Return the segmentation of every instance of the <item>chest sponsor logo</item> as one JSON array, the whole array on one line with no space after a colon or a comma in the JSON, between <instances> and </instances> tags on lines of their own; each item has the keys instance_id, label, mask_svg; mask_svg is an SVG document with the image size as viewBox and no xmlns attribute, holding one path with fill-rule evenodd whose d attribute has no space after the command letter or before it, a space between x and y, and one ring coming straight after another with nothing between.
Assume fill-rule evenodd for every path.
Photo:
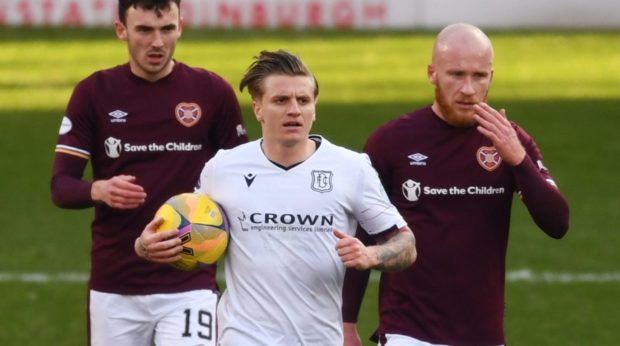
<instances>
[{"instance_id":1,"label":"chest sponsor logo","mask_svg":"<svg viewBox=\"0 0 620 346\"><path fill-rule=\"evenodd\" d=\"M120 139L117 139L113 137L110 137L105 140L104 144L106 153L107 156L111 158L116 158L120 157L120 154L122 150L121 141Z\"/></svg>"},{"instance_id":2,"label":"chest sponsor logo","mask_svg":"<svg viewBox=\"0 0 620 346\"><path fill-rule=\"evenodd\" d=\"M242 216L237 218L243 232L247 232L254 231L261 232L265 231L270 232L302 232L325 233L330 233L333 231L334 219L334 215L301 214L285 213L255 212L247 214L242 211Z\"/></svg>"},{"instance_id":3,"label":"chest sponsor logo","mask_svg":"<svg viewBox=\"0 0 620 346\"><path fill-rule=\"evenodd\" d=\"M124 123L128 120L126 118L128 114L128 113L121 110L115 110L113 111L108 113L108 114L111 118L111 123Z\"/></svg>"},{"instance_id":4,"label":"chest sponsor logo","mask_svg":"<svg viewBox=\"0 0 620 346\"><path fill-rule=\"evenodd\" d=\"M312 182L311 186L312 190L322 193L328 192L332 190L333 186L332 185L333 172L329 171L318 170L314 170L311 172L312 178Z\"/></svg>"},{"instance_id":5,"label":"chest sponsor logo","mask_svg":"<svg viewBox=\"0 0 620 346\"><path fill-rule=\"evenodd\" d=\"M421 192L420 183L409 179L402 184L402 192L404 197L409 201L413 202L417 201L419 197Z\"/></svg>"},{"instance_id":6,"label":"chest sponsor logo","mask_svg":"<svg viewBox=\"0 0 620 346\"><path fill-rule=\"evenodd\" d=\"M483 146L477 150L476 157L478 162L484 169L488 171L492 171L496 169L501 164L502 160L496 148Z\"/></svg>"},{"instance_id":7,"label":"chest sponsor logo","mask_svg":"<svg viewBox=\"0 0 620 346\"><path fill-rule=\"evenodd\" d=\"M126 142L124 143L119 139L113 137L109 137L104 142L105 151L107 156L114 159L120 157L122 152L129 153L138 153L145 152L143 153L158 152L190 152L202 150L202 144L196 144L188 142L170 142L163 144L158 143L140 144L135 144Z\"/></svg>"},{"instance_id":8,"label":"chest sponsor logo","mask_svg":"<svg viewBox=\"0 0 620 346\"><path fill-rule=\"evenodd\" d=\"M183 126L190 127L194 125L199 121L202 116L202 111L199 105L195 103L179 103L175 109L175 115L177 119Z\"/></svg>"},{"instance_id":9,"label":"chest sponsor logo","mask_svg":"<svg viewBox=\"0 0 620 346\"><path fill-rule=\"evenodd\" d=\"M402 193L404 198L409 201L414 202L418 201L421 196L460 196L499 195L503 194L507 191L504 187L482 186L472 186L462 187L458 186L444 187L438 187L424 186L419 182L409 179L402 183Z\"/></svg>"},{"instance_id":10,"label":"chest sponsor logo","mask_svg":"<svg viewBox=\"0 0 620 346\"><path fill-rule=\"evenodd\" d=\"M415 153L408 156L410 160L409 164L413 166L427 166L426 159L429 157L425 155L420 153Z\"/></svg>"}]
</instances>

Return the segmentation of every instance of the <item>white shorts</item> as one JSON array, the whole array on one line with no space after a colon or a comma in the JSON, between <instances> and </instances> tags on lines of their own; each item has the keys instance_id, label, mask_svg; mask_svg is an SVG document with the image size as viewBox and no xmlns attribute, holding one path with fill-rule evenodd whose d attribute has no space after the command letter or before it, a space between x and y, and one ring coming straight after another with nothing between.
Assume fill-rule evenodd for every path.
<instances>
[{"instance_id":1,"label":"white shorts","mask_svg":"<svg viewBox=\"0 0 620 346\"><path fill-rule=\"evenodd\" d=\"M386 334L385 336L387 341L384 346L450 346L443 344L434 344L427 342L408 336L396 334Z\"/></svg>"},{"instance_id":2,"label":"white shorts","mask_svg":"<svg viewBox=\"0 0 620 346\"><path fill-rule=\"evenodd\" d=\"M433 344L428 342L422 341L412 337L403 335L395 334L385 334L386 342L384 346L446 346L448 345L437 344Z\"/></svg>"},{"instance_id":3,"label":"white shorts","mask_svg":"<svg viewBox=\"0 0 620 346\"><path fill-rule=\"evenodd\" d=\"M154 345L163 346L216 346L216 310L218 295L210 290L197 290L179 293L142 295L123 295L107 293L90 290L90 336L91 346L150 346Z\"/></svg>"}]
</instances>

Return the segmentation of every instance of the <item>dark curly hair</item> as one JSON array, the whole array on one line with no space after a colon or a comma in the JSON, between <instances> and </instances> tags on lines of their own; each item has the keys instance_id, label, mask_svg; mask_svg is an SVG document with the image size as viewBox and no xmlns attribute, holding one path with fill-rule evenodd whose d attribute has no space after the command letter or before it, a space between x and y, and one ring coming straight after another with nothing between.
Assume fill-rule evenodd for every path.
<instances>
[{"instance_id":1,"label":"dark curly hair","mask_svg":"<svg viewBox=\"0 0 620 346\"><path fill-rule=\"evenodd\" d=\"M126 22L126 18L127 10L131 7L137 8L141 8L147 10L155 10L157 16L161 16L161 11L166 11L170 9L171 3L175 3L180 10L180 0L119 0L118 11L118 18L125 26Z\"/></svg>"}]
</instances>

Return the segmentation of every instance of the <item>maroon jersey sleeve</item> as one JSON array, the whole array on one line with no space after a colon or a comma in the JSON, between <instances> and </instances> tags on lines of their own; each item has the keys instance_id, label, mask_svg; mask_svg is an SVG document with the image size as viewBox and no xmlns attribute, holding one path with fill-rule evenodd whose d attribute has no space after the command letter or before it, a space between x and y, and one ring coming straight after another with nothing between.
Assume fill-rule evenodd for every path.
<instances>
[{"instance_id":1,"label":"maroon jersey sleeve","mask_svg":"<svg viewBox=\"0 0 620 346\"><path fill-rule=\"evenodd\" d=\"M92 183L82 180L82 176L86 166L87 161L81 158L59 153L56 153L54 161L52 178L51 183L51 193L52 201L58 206L64 208L87 208L93 206L94 202L92 201L90 192Z\"/></svg>"},{"instance_id":2,"label":"maroon jersey sleeve","mask_svg":"<svg viewBox=\"0 0 620 346\"><path fill-rule=\"evenodd\" d=\"M548 169L543 165L542 156L534 140L521 128L513 124L513 126L526 150L527 154L523 162L513 169L515 179L516 187L522 200L526 206L535 223L549 236L558 239L563 237L567 232L569 225L569 208L567 202L557 187Z\"/></svg>"},{"instance_id":3,"label":"maroon jersey sleeve","mask_svg":"<svg viewBox=\"0 0 620 346\"><path fill-rule=\"evenodd\" d=\"M345 322L357 323L359 313L370 275L370 270L361 271L353 269L347 269L345 275L343 290L343 303L342 310L344 323Z\"/></svg>"},{"instance_id":4,"label":"maroon jersey sleeve","mask_svg":"<svg viewBox=\"0 0 620 346\"><path fill-rule=\"evenodd\" d=\"M355 323L358 319L359 313L369 279L371 271L367 270L362 271L349 268L346 270L343 288L343 306L342 304L343 321ZM359 226L355 235L366 245L369 245L373 243L371 236Z\"/></svg>"},{"instance_id":5,"label":"maroon jersey sleeve","mask_svg":"<svg viewBox=\"0 0 620 346\"><path fill-rule=\"evenodd\" d=\"M220 90L219 116L215 118L217 121L212 128L212 135L213 141L212 146L215 148L229 149L248 141L246 130L242 127L243 122L241 109L235 94L229 83L217 75L213 74L214 80L218 85L212 86L210 90Z\"/></svg>"},{"instance_id":6,"label":"maroon jersey sleeve","mask_svg":"<svg viewBox=\"0 0 620 346\"><path fill-rule=\"evenodd\" d=\"M51 183L51 198L56 205L63 208L83 208L92 207L94 203L91 198L90 191L92 183L82 180L87 162L90 157L92 136L85 135L91 133L93 126L88 116L91 111L88 95L89 82L88 78L77 85L72 95L60 128L61 135L58 140L58 144L55 151Z\"/></svg>"}]
</instances>

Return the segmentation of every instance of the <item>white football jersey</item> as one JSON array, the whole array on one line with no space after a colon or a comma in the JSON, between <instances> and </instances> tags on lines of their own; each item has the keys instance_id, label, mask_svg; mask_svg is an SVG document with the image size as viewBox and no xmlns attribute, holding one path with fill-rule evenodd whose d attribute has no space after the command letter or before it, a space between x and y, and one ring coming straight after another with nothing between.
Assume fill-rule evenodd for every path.
<instances>
[{"instance_id":1,"label":"white football jersey","mask_svg":"<svg viewBox=\"0 0 620 346\"><path fill-rule=\"evenodd\" d=\"M367 156L335 145L320 137L314 136L321 144L315 153L305 161L287 170L268 160L262 151L260 139L229 150L221 150L203 167L197 192L206 194L222 205L230 223L230 240L225 259L225 277L227 287L218 306L219 345L342 345L341 292L345 269L335 249L337 239L332 233L334 228L354 236L358 221L370 234L377 234L393 227L402 227L407 224L389 201Z\"/></svg>"}]
</instances>

